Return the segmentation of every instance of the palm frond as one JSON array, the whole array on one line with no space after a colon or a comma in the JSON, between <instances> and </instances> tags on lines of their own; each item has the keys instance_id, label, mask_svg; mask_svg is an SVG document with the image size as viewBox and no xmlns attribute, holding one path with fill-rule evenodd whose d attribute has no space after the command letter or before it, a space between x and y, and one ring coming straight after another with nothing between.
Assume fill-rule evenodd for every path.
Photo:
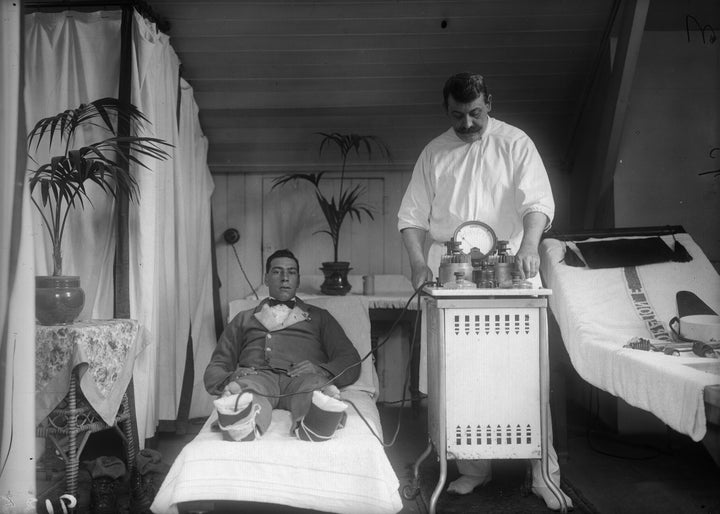
<instances>
[{"instance_id":1,"label":"palm frond","mask_svg":"<svg viewBox=\"0 0 720 514\"><path fill-rule=\"evenodd\" d=\"M117 99L109 97L93 101L87 104L82 104L75 109L69 109L38 121L28 134L27 138L28 148L32 146L33 141L36 140L36 151L45 135L49 134L48 148L52 145L56 132L61 141L66 141L73 137L78 127L91 126L98 127L114 135L116 134L116 129L112 119L116 118L118 123L123 122L131 126L136 134L150 121L135 105L122 103Z\"/></svg>"},{"instance_id":2,"label":"palm frond","mask_svg":"<svg viewBox=\"0 0 720 514\"><path fill-rule=\"evenodd\" d=\"M322 137L318 151L320 156L329 147L336 147L339 151L342 159L340 170L340 191L336 199L335 195L327 196L320 190L320 183L325 172L288 174L274 179L272 189L299 180L303 180L313 183L316 199L328 225L327 229L319 230L314 233L327 233L332 239L335 260L337 261L340 232L345 219L349 217L360 222L364 216L374 219L372 206L360 202L360 198L365 192L365 188L359 185L349 188L344 188L344 180L345 164L349 154L354 150L356 154L367 152L368 158L372 157L373 150L377 150L386 158L391 159L389 148L381 139L376 136L351 133L345 134L337 132L315 132Z\"/></svg>"},{"instance_id":3,"label":"palm frond","mask_svg":"<svg viewBox=\"0 0 720 514\"><path fill-rule=\"evenodd\" d=\"M307 174L299 173L287 175L282 176L274 179L271 188L271 190L290 182L301 180L307 181L313 184L317 190L321 180L325 172L321 171L322 172Z\"/></svg>"},{"instance_id":4,"label":"palm frond","mask_svg":"<svg viewBox=\"0 0 720 514\"><path fill-rule=\"evenodd\" d=\"M361 135L353 133L348 134L317 132L315 133L323 136L319 149L320 156L326 147L333 143L337 147L344 160L353 149L356 155L360 155L361 148L363 148L371 160L373 153L373 148L377 149L387 160L392 160L392 156L389 148L383 140L376 136L372 135Z\"/></svg>"},{"instance_id":5,"label":"palm frond","mask_svg":"<svg viewBox=\"0 0 720 514\"><path fill-rule=\"evenodd\" d=\"M41 215L53 244L54 274L59 274L61 261L60 250L63 232L70 208L84 208L86 202L92 204L86 188L89 182L96 184L104 193L115 196L119 193L126 194L131 201L137 200L139 196L138 184L126 167L132 163L148 169L148 159L163 160L169 157L168 148L172 146L160 138L137 136L150 121L135 105L122 103L116 98L107 97L99 99L39 120L27 135L27 149L37 151L43 141L47 141L47 148L52 149L55 139L65 143L64 154L50 157L50 162L38 165L36 169L30 170L28 179L31 192L40 187L40 202L33 200ZM93 127L111 136L78 148L71 148L77 129ZM130 135L117 137L117 127L121 124L128 126ZM49 217L42 210L41 206L50 209ZM30 156L34 163L38 162Z\"/></svg>"}]
</instances>

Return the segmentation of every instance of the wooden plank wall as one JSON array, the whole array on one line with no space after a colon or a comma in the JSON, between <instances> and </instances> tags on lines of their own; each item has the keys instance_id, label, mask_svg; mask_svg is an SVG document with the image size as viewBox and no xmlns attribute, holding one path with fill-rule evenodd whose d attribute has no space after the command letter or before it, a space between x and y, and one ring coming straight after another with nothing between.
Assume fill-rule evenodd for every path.
<instances>
[{"instance_id":1,"label":"wooden plank wall","mask_svg":"<svg viewBox=\"0 0 720 514\"><path fill-rule=\"evenodd\" d=\"M253 293L238 264L238 257L253 287L262 283L264 260L273 250L288 246L300 259L302 274L321 274L317 269L323 260L332 260L332 247L326 234L311 235L311 230L302 228L307 221L284 217L293 227L288 231L285 227L272 231L267 225L275 222L272 216L262 216L277 205L277 194L262 196L273 174L262 173L224 174L214 174L213 214L215 222L215 235L222 307L226 309L228 300L245 297ZM374 173L368 174L382 185L371 188L367 197L372 199L376 214L374 222L345 221L341 243L341 259L350 259L354 274L405 274L409 268L401 240L396 228L396 213L410 172ZM233 250L223 239L222 232L230 227L238 229L242 237ZM310 211L319 209L313 197L304 195ZM293 236L293 230L297 230L301 237L307 237L300 245ZM299 198L295 197L286 203L297 205ZM318 218L317 214L310 220L314 224ZM268 237L267 231L274 233L276 237Z\"/></svg>"}]
</instances>

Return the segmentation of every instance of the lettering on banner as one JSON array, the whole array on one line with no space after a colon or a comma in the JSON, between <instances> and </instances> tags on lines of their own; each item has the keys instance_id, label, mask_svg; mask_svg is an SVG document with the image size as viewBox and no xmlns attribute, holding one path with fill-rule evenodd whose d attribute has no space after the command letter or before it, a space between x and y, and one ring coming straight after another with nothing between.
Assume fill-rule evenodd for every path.
<instances>
[{"instance_id":1,"label":"lettering on banner","mask_svg":"<svg viewBox=\"0 0 720 514\"><path fill-rule=\"evenodd\" d=\"M628 290L634 307L636 312L640 318L645 324L653 339L670 341L672 339L662 324L657 318L653 308L650 303L644 291L643 286L636 268L634 267L624 267L624 274Z\"/></svg>"}]
</instances>

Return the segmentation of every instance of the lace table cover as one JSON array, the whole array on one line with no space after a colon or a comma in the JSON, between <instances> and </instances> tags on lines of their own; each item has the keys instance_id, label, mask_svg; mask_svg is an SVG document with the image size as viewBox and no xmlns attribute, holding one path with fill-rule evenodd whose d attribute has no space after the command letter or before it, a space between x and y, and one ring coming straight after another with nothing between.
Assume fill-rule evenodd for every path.
<instances>
[{"instance_id":1,"label":"lace table cover","mask_svg":"<svg viewBox=\"0 0 720 514\"><path fill-rule=\"evenodd\" d=\"M72 370L77 369L80 388L90 405L108 426L113 424L124 394L131 380L135 358L144 346L139 341L139 322L127 319L89 320L67 325L36 327L36 418L38 425L64 399L68 392Z\"/></svg>"}]
</instances>

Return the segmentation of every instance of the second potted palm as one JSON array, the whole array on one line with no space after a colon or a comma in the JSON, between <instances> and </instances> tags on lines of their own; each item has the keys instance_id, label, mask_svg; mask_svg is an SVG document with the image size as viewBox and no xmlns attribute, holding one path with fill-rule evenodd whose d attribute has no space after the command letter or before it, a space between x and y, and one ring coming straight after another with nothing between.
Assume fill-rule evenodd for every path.
<instances>
[{"instance_id":1,"label":"second potted palm","mask_svg":"<svg viewBox=\"0 0 720 514\"><path fill-rule=\"evenodd\" d=\"M322 138L319 149L320 155L328 146L335 146L339 150L341 158L340 177L340 186L338 196L325 194L319 186L326 172L288 174L273 180L273 189L288 183L300 180L307 181L313 185L316 198L327 223L327 228L317 232L330 235L333 247L333 261L322 262L322 269L325 279L321 287L322 293L330 295L345 295L352 289L347 277L350 267L350 262L338 260L341 228L348 217L361 221L364 215L374 220L372 207L361 200L365 190L361 184L346 188L345 181L345 173L348 157L353 152L358 155L363 152L371 159L374 149L387 159L391 158L389 148L378 136L320 132Z\"/></svg>"}]
</instances>

